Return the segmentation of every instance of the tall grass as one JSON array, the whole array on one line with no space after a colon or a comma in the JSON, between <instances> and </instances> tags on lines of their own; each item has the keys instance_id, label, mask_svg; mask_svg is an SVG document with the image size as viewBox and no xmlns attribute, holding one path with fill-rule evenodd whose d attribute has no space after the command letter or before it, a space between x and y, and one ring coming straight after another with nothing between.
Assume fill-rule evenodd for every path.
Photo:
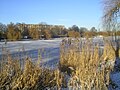
<instances>
[{"instance_id":1,"label":"tall grass","mask_svg":"<svg viewBox=\"0 0 120 90\"><path fill-rule=\"evenodd\" d=\"M11 58L10 54L4 53L1 63L0 70L0 90L43 90L48 89L55 90L59 90L63 87L67 87L71 86L72 87L79 88L82 90L107 90L108 86L110 82L110 72L112 71L113 67L111 63L110 62L115 60L115 53L113 47L110 43L105 41L105 43L103 47L99 46L99 44L94 44L91 40L87 40L83 41L84 40L75 39L73 40L69 39L67 40L63 40L63 41L60 46L60 59L58 68L54 70L52 70L40 66L41 60L42 58L40 54L40 49L38 52L38 59L36 62L32 62L32 59L28 57L24 58L23 62L22 64L20 58L16 59L18 60ZM66 79L67 77L68 81Z\"/></svg>"},{"instance_id":2,"label":"tall grass","mask_svg":"<svg viewBox=\"0 0 120 90\"><path fill-rule=\"evenodd\" d=\"M26 58L24 63L24 65L22 65L22 70L20 64L20 60L13 60L9 55L6 62L2 62L2 66L3 66L0 72L0 90L43 90L47 88L53 88L55 87L59 89L61 86L63 81L62 77L63 78L62 74L60 73L58 69L53 70L47 69L49 68L45 68L39 67L41 66L37 63L41 61L38 61L35 63L34 64L30 58Z\"/></svg>"},{"instance_id":3,"label":"tall grass","mask_svg":"<svg viewBox=\"0 0 120 90\"><path fill-rule=\"evenodd\" d=\"M70 85L74 87L78 87L82 89L83 90L107 90L108 84L109 86L110 77L110 73L113 68L110 64L110 60L115 60L115 53L112 47L109 43L105 43L103 48L102 48L97 44L96 46L93 42L90 41L92 40L87 40L87 42L81 41L76 42L77 44L71 42L75 42L73 41L75 40L70 41L70 45L68 39L65 44L64 41L61 45L60 65L59 67L62 72L67 72L67 74L71 76L72 79L70 81L71 84ZM102 52L101 53L101 48L102 50ZM78 45L80 46L75 46ZM78 47L80 48L75 48ZM82 44L79 44L80 43Z\"/></svg>"}]
</instances>

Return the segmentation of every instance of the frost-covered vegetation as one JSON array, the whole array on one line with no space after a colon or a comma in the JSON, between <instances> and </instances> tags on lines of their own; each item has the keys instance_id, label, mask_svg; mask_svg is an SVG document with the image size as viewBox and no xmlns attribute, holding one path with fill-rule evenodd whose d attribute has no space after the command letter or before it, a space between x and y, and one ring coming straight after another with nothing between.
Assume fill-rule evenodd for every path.
<instances>
[{"instance_id":1,"label":"frost-covered vegetation","mask_svg":"<svg viewBox=\"0 0 120 90\"><path fill-rule=\"evenodd\" d=\"M41 65L42 60L42 56L38 57L38 61L37 59L35 63L31 60L33 59L28 57L23 59L21 64L21 61L18 57L15 61L9 54L8 52L7 57L7 58L1 61L0 68L0 89L4 90L8 89L17 90L17 89L22 90L36 90L53 89L57 89L55 90L62 89L66 89L71 88L75 89L75 88L83 90L106 90L110 88L111 87L115 89L116 87L117 89L117 84L115 84L114 79L116 77L112 78L110 78L116 75L114 74L110 74L114 71L115 57L115 52L112 45L111 46L111 42L105 40L100 43L93 42L94 39L67 39L69 38L62 40L60 47L60 59L58 64L58 68L52 69L46 68L42 66ZM116 66L119 72L120 68Z\"/></svg>"}]
</instances>

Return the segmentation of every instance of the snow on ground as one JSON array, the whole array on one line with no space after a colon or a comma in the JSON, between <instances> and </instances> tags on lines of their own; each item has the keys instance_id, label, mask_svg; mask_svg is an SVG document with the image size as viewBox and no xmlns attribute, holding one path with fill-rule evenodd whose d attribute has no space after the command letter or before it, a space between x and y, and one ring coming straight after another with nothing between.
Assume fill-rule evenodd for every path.
<instances>
[{"instance_id":1,"label":"snow on ground","mask_svg":"<svg viewBox=\"0 0 120 90\"><path fill-rule=\"evenodd\" d=\"M0 58L2 54L5 54L1 51L4 51L2 50L3 48L1 47L5 47L7 51L9 51L12 56L14 57L18 56L17 57L19 56L19 58L25 58L26 56L27 54L27 56L32 58L33 59L37 59L38 57L38 52L39 54L38 50L40 49L40 53L42 54L42 62L49 64L47 63L50 62L48 63L55 62L51 64L53 64L57 62L58 62L59 58L59 52L60 42L63 40L59 38L60 39L44 40L36 40L32 41L34 40L23 41L19 41L7 42L7 44L4 43L6 42L0 42ZM97 43L95 44L99 43L99 44L101 47L101 49L104 45L103 37L96 37L92 39L94 44ZM86 41L86 40L87 39L83 38L79 40ZM45 50L42 50L43 49Z\"/></svg>"},{"instance_id":2,"label":"snow on ground","mask_svg":"<svg viewBox=\"0 0 120 90\"><path fill-rule=\"evenodd\" d=\"M111 80L112 82L112 86L110 83L109 87L109 90L120 90L120 58L119 58L115 60L115 63L114 68L110 75Z\"/></svg>"},{"instance_id":3,"label":"snow on ground","mask_svg":"<svg viewBox=\"0 0 120 90\"><path fill-rule=\"evenodd\" d=\"M12 53L20 51L24 51L22 50L25 49L25 51L37 49L44 48L52 48L59 47L59 45L61 41L61 39L56 39L52 40L43 40L29 41L21 41L7 42L6 46L4 42L0 42L0 51L2 51L2 47L6 47L7 49L8 50ZM1 55L3 53L1 52L0 52Z\"/></svg>"},{"instance_id":4,"label":"snow on ground","mask_svg":"<svg viewBox=\"0 0 120 90\"><path fill-rule=\"evenodd\" d=\"M21 59L26 57L26 56L30 57L34 60L37 60L38 56L38 52L39 54L38 50L40 50L40 53L42 57L42 63L47 66L54 67L54 64L55 66L58 62L59 58L59 52L60 42L63 40L61 39L55 39L51 40L39 40L31 41L33 40L25 41L21 41L7 42L6 46L4 42L0 42L0 57L1 57L3 53L2 50L3 48L1 47L5 47L7 51L9 51L13 58L14 57L19 58Z\"/></svg>"},{"instance_id":5,"label":"snow on ground","mask_svg":"<svg viewBox=\"0 0 120 90\"><path fill-rule=\"evenodd\" d=\"M112 82L116 85L113 87L111 87L113 88L109 90L115 89L113 90L120 90L120 72L115 72L117 73L111 74L111 78Z\"/></svg>"},{"instance_id":6,"label":"snow on ground","mask_svg":"<svg viewBox=\"0 0 120 90\"><path fill-rule=\"evenodd\" d=\"M59 38L59 39L45 40L36 40L32 41L34 40L23 41L19 41L7 42L7 44L4 43L6 42L0 42L0 54L2 54L2 47L6 47L6 49L10 51L12 53L18 52L19 51L23 51L23 49L26 51L38 49L45 48L54 48L59 47L60 43L60 42L63 40ZM103 38L103 37L96 37L92 39L94 43L98 43L102 45L99 46L103 46L104 41ZM85 41L87 39L83 38L79 40Z\"/></svg>"}]
</instances>

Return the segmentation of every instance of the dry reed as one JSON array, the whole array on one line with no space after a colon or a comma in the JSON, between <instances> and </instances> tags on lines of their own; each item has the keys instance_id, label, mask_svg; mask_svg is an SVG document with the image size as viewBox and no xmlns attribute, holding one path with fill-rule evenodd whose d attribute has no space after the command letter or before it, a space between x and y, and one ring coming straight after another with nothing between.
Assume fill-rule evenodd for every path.
<instances>
[{"instance_id":1,"label":"dry reed","mask_svg":"<svg viewBox=\"0 0 120 90\"><path fill-rule=\"evenodd\" d=\"M71 43L75 40L72 40L70 44L69 43L68 45L69 41L64 41L68 43L66 43L62 42L61 47L60 63L59 67L62 72L67 72L67 74L71 76L70 85L74 87L79 87L83 90L107 90L107 88L109 84L110 78L109 78L111 70L113 69L113 66L112 68L110 64L109 66L111 60L115 60L115 53L112 47L109 43L104 44L104 48L102 48L98 45L96 45L90 40L86 40L86 42L81 40L82 41L78 41L78 44ZM103 52L99 52L101 51L101 48ZM80 45L81 46L76 46L76 45ZM80 48L75 48L78 47ZM73 69L70 69L71 68Z\"/></svg>"}]
</instances>

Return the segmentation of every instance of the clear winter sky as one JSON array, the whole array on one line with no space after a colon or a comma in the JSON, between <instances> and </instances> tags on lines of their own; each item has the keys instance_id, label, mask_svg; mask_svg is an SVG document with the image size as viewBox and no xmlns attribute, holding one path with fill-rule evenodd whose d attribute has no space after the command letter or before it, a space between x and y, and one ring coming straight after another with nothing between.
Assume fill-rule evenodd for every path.
<instances>
[{"instance_id":1,"label":"clear winter sky","mask_svg":"<svg viewBox=\"0 0 120 90\"><path fill-rule=\"evenodd\" d=\"M80 27L85 27L90 28L93 26L95 26L97 29L99 26L100 23L101 25L102 9L100 0L0 0L0 22L4 24L7 24L11 22L15 23L19 22L22 23L22 22L31 24L30 23L34 24L42 22L46 22L47 24L64 25L67 27L69 27L73 25L76 25Z\"/></svg>"}]
</instances>

